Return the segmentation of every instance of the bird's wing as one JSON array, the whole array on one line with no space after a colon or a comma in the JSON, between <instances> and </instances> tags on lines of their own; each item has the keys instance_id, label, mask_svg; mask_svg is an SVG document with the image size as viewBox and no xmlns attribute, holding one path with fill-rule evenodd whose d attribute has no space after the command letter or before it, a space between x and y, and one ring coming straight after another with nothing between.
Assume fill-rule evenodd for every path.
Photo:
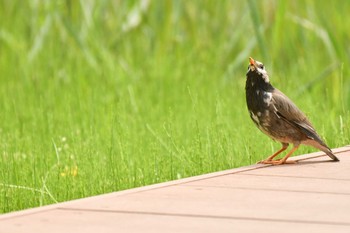
<instances>
[{"instance_id":1,"label":"bird's wing","mask_svg":"<svg viewBox=\"0 0 350 233\"><path fill-rule=\"evenodd\" d=\"M279 117L304 134L309 138L314 140L324 146L328 148L327 146L320 137L317 133L310 122L302 111L285 95L276 88L272 96L272 102L274 106L276 115Z\"/></svg>"}]
</instances>

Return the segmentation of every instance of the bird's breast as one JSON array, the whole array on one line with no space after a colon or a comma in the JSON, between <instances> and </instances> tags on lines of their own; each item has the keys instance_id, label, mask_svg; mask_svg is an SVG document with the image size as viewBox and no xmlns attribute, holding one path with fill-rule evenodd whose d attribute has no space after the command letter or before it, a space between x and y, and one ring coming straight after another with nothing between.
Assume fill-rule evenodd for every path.
<instances>
[{"instance_id":1,"label":"bird's breast","mask_svg":"<svg viewBox=\"0 0 350 233\"><path fill-rule=\"evenodd\" d=\"M247 105L250 115L250 116L253 121L257 126L259 128L262 130L266 130L270 125L271 111L273 111L272 100L272 92L269 92L259 88L247 88L246 91L246 99Z\"/></svg>"},{"instance_id":2,"label":"bird's breast","mask_svg":"<svg viewBox=\"0 0 350 233\"><path fill-rule=\"evenodd\" d=\"M254 111L252 112L256 113L259 111L263 111L269 108L272 103L272 96L273 96L272 92L269 92L262 89L256 88L250 88L246 90L246 100L249 111Z\"/></svg>"}]
</instances>

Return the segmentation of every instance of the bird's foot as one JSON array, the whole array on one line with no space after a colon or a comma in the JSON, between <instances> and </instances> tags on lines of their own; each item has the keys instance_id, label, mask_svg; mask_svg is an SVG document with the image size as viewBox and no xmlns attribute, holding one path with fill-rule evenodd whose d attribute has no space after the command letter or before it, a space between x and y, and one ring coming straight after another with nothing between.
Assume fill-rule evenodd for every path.
<instances>
[{"instance_id":1,"label":"bird's foot","mask_svg":"<svg viewBox=\"0 0 350 233\"><path fill-rule=\"evenodd\" d=\"M294 164L298 162L294 160L289 160L283 161L283 159L278 159L276 160L263 160L258 162L258 164L270 164L274 165L289 164Z\"/></svg>"}]
</instances>

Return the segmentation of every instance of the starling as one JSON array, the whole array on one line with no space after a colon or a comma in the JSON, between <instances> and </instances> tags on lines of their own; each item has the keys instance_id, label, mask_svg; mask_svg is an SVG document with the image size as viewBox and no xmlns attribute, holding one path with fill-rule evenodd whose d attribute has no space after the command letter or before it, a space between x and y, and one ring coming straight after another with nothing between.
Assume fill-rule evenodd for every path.
<instances>
[{"instance_id":1,"label":"starling","mask_svg":"<svg viewBox=\"0 0 350 233\"><path fill-rule=\"evenodd\" d=\"M249 65L246 77L246 101L250 116L253 121L260 130L274 140L278 141L282 144L282 148L264 160L263 160L258 163L276 165L288 163L295 163L295 161L287 161L290 155L302 144L314 147L324 152L335 161L339 161L339 159L333 154L331 150L320 137L316 132L314 128L303 112L285 95L280 91L271 85L267 71L262 63L251 58L249 58ZM273 160L277 155L286 150L290 143L294 146L283 159Z\"/></svg>"}]
</instances>

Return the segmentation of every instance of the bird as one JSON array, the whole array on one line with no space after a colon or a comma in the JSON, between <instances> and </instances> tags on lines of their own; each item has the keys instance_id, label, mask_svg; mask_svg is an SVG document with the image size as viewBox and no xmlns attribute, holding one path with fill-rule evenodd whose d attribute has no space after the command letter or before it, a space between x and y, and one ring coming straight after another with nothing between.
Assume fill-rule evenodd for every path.
<instances>
[{"instance_id":1,"label":"bird","mask_svg":"<svg viewBox=\"0 0 350 233\"><path fill-rule=\"evenodd\" d=\"M267 158L259 162L261 164L269 164L276 165L296 163L298 161L292 160L287 160L302 144L316 148L324 152L334 161L340 161L317 133L315 129L304 113L283 93L270 83L269 76L263 63L255 60L250 56L248 70L246 74L246 83L245 87L246 95L246 102L250 117L255 124L261 131L274 140L282 144L282 148ZM289 144L293 144L293 148L281 159L273 159L288 148Z\"/></svg>"}]
</instances>

